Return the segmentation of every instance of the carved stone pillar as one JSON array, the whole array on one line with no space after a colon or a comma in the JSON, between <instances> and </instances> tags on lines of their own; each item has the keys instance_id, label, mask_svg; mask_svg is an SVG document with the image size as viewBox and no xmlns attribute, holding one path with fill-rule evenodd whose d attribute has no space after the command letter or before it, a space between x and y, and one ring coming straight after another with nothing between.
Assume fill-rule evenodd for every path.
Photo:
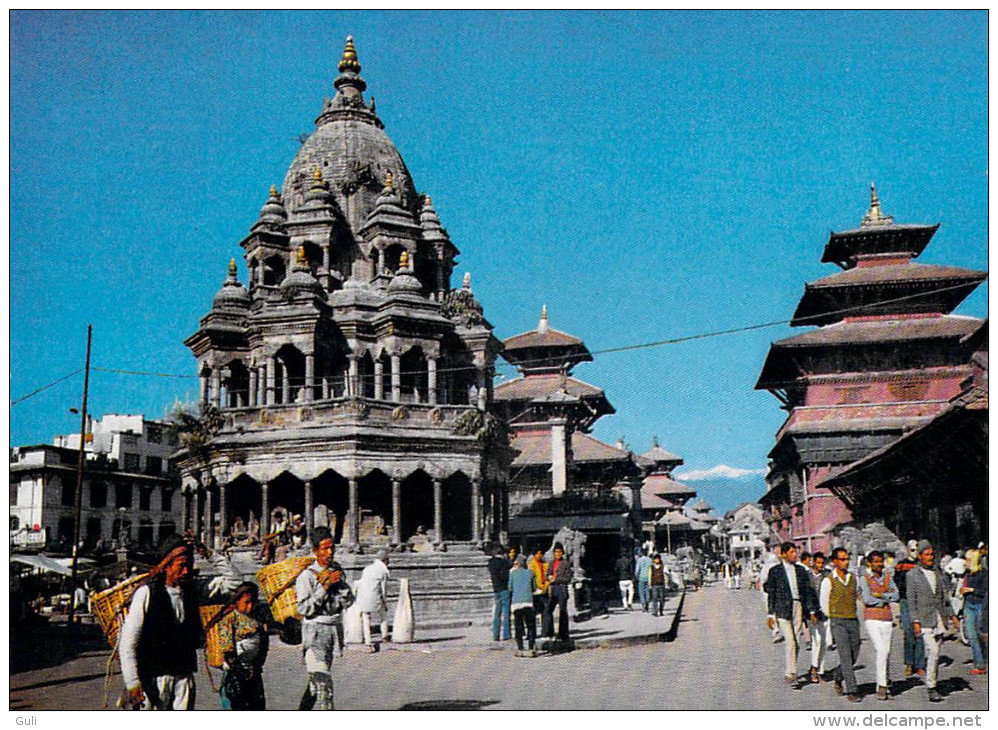
<instances>
[{"instance_id":1,"label":"carved stone pillar","mask_svg":"<svg viewBox=\"0 0 998 730\"><path fill-rule=\"evenodd\" d=\"M200 536L202 528L202 522L203 504L202 500L203 492L203 488L198 484L193 494L192 514L193 520L193 532L195 536Z\"/></svg>"},{"instance_id":2,"label":"carved stone pillar","mask_svg":"<svg viewBox=\"0 0 998 730\"><path fill-rule=\"evenodd\" d=\"M226 482L219 485L219 504L220 522L219 527L220 535L223 539L228 532L229 528L228 509L228 498L229 484Z\"/></svg>"},{"instance_id":3,"label":"carved stone pillar","mask_svg":"<svg viewBox=\"0 0 998 730\"><path fill-rule=\"evenodd\" d=\"M355 477L348 480L349 493L349 532L348 541L350 546L355 548L359 543L359 530L360 514L358 494L358 481Z\"/></svg>"},{"instance_id":4,"label":"carved stone pillar","mask_svg":"<svg viewBox=\"0 0 998 730\"><path fill-rule=\"evenodd\" d=\"M310 353L305 355L305 379L304 402L310 402L313 400L314 392L314 354Z\"/></svg>"},{"instance_id":5,"label":"carved stone pillar","mask_svg":"<svg viewBox=\"0 0 998 730\"><path fill-rule=\"evenodd\" d=\"M191 506L192 498L191 491L182 489L181 493L182 501L181 530L182 534L187 532L191 526Z\"/></svg>"},{"instance_id":6,"label":"carved stone pillar","mask_svg":"<svg viewBox=\"0 0 998 730\"><path fill-rule=\"evenodd\" d=\"M265 535L269 534L270 530L270 516L269 493L269 482L261 482L261 506L260 527L260 537L262 542Z\"/></svg>"},{"instance_id":7,"label":"carved stone pillar","mask_svg":"<svg viewBox=\"0 0 998 730\"><path fill-rule=\"evenodd\" d=\"M256 368L251 367L249 371L249 381L248 406L256 406L258 403L258 374Z\"/></svg>"},{"instance_id":8,"label":"carved stone pillar","mask_svg":"<svg viewBox=\"0 0 998 730\"><path fill-rule=\"evenodd\" d=\"M401 480L393 477L392 487L393 544L398 545L402 543L403 539L401 533L402 520L401 509Z\"/></svg>"},{"instance_id":9,"label":"carved stone pillar","mask_svg":"<svg viewBox=\"0 0 998 730\"><path fill-rule=\"evenodd\" d=\"M481 480L475 477L471 482L471 538L473 542L477 544L481 541L481 525L480 510L481 488Z\"/></svg>"},{"instance_id":10,"label":"carved stone pillar","mask_svg":"<svg viewBox=\"0 0 998 730\"><path fill-rule=\"evenodd\" d=\"M428 376L428 403L431 405L437 405L437 358L427 358Z\"/></svg>"},{"instance_id":11,"label":"carved stone pillar","mask_svg":"<svg viewBox=\"0 0 998 730\"><path fill-rule=\"evenodd\" d=\"M204 503L203 507L204 511L203 524L203 543L211 549L213 546L214 524L212 505L212 491L210 486L207 486L204 491Z\"/></svg>"},{"instance_id":12,"label":"carved stone pillar","mask_svg":"<svg viewBox=\"0 0 998 730\"><path fill-rule=\"evenodd\" d=\"M212 371L211 380L211 400L215 407L220 409L221 405L221 375L219 370L216 369Z\"/></svg>"},{"instance_id":13,"label":"carved stone pillar","mask_svg":"<svg viewBox=\"0 0 998 730\"><path fill-rule=\"evenodd\" d=\"M292 403L290 378L286 363L280 363L279 369L280 373L281 400L283 404L287 404Z\"/></svg>"},{"instance_id":14,"label":"carved stone pillar","mask_svg":"<svg viewBox=\"0 0 998 730\"><path fill-rule=\"evenodd\" d=\"M383 379L384 373L384 361L380 358L374 361L374 396L376 400L384 400L384 383Z\"/></svg>"},{"instance_id":15,"label":"carved stone pillar","mask_svg":"<svg viewBox=\"0 0 998 730\"><path fill-rule=\"evenodd\" d=\"M434 518L434 529L435 533L434 544L438 545L443 542L442 527L442 480L435 478L433 482Z\"/></svg>"},{"instance_id":16,"label":"carved stone pillar","mask_svg":"<svg viewBox=\"0 0 998 730\"><path fill-rule=\"evenodd\" d=\"M200 386L199 402L206 405L209 401L209 383L208 376L204 374L199 376Z\"/></svg>"},{"instance_id":17,"label":"carved stone pillar","mask_svg":"<svg viewBox=\"0 0 998 730\"><path fill-rule=\"evenodd\" d=\"M349 396L358 397L360 394L358 386L358 361L356 356L351 355L349 358L349 374L347 388Z\"/></svg>"},{"instance_id":18,"label":"carved stone pillar","mask_svg":"<svg viewBox=\"0 0 998 730\"><path fill-rule=\"evenodd\" d=\"M377 268L376 275L380 275L385 273L385 268L384 249L377 249Z\"/></svg>"},{"instance_id":19,"label":"carved stone pillar","mask_svg":"<svg viewBox=\"0 0 998 730\"><path fill-rule=\"evenodd\" d=\"M304 481L304 488L305 516L305 522L307 533L306 539L310 539L314 530L314 495L313 486L311 481Z\"/></svg>"},{"instance_id":20,"label":"carved stone pillar","mask_svg":"<svg viewBox=\"0 0 998 730\"><path fill-rule=\"evenodd\" d=\"M273 405L276 401L276 369L277 365L275 357L269 357L266 362L265 366L266 370L266 388L265 393L267 405Z\"/></svg>"},{"instance_id":21,"label":"carved stone pillar","mask_svg":"<svg viewBox=\"0 0 998 730\"><path fill-rule=\"evenodd\" d=\"M483 368L479 368L476 373L477 386L478 390L477 397L477 406L479 410L484 411L486 407L488 394L485 370Z\"/></svg>"},{"instance_id":22,"label":"carved stone pillar","mask_svg":"<svg viewBox=\"0 0 998 730\"><path fill-rule=\"evenodd\" d=\"M322 376L322 399L327 400L331 398L330 391L330 385L328 376Z\"/></svg>"},{"instance_id":23,"label":"carved stone pillar","mask_svg":"<svg viewBox=\"0 0 998 730\"><path fill-rule=\"evenodd\" d=\"M401 356L394 354L391 357L391 376L392 398L392 402L401 402Z\"/></svg>"}]
</instances>

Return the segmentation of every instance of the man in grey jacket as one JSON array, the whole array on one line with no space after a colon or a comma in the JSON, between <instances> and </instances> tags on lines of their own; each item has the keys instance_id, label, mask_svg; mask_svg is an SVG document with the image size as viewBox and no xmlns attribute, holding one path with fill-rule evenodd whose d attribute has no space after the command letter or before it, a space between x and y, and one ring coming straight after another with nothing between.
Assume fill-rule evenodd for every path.
<instances>
[{"instance_id":1,"label":"man in grey jacket","mask_svg":"<svg viewBox=\"0 0 998 730\"><path fill-rule=\"evenodd\" d=\"M909 571L906 588L908 606L914 635L922 637L926 652L926 684L930 701L941 702L943 698L936 689L942 636L945 632L945 621L949 621L956 627L956 621L946 594L947 580L935 563L934 548L928 540L921 540L917 546L919 565Z\"/></svg>"}]
</instances>

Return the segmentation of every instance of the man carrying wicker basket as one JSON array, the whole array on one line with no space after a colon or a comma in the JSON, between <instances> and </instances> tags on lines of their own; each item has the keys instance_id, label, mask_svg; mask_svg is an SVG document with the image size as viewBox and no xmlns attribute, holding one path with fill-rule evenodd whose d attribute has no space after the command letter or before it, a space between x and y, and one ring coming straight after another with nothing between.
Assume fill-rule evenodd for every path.
<instances>
[{"instance_id":1,"label":"man carrying wicker basket","mask_svg":"<svg viewBox=\"0 0 998 730\"><path fill-rule=\"evenodd\" d=\"M194 675L197 669L197 649L205 642L195 591L189 580L189 574L193 561L191 546L178 536L166 544L163 559L151 573L147 582L135 590L122 628L119 648L123 679L128 693L128 702L133 708L186 710L194 708L196 693Z\"/></svg>"},{"instance_id":2,"label":"man carrying wicker basket","mask_svg":"<svg viewBox=\"0 0 998 730\"><path fill-rule=\"evenodd\" d=\"M313 531L312 542L315 552L315 561L304 570L295 581L297 609L302 618L302 646L305 666L308 674L308 684L299 709L334 710L332 671L332 663L337 640L336 622L345 608L353 602L353 595L345 581L341 566L333 560L335 548L330 530L324 527L318 527Z\"/></svg>"}]
</instances>

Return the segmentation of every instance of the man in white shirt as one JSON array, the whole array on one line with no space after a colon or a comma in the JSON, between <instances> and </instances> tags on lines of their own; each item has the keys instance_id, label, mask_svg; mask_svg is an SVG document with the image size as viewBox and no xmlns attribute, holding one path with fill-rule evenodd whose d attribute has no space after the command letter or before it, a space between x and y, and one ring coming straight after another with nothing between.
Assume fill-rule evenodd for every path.
<instances>
[{"instance_id":1,"label":"man in white shirt","mask_svg":"<svg viewBox=\"0 0 998 730\"><path fill-rule=\"evenodd\" d=\"M387 598L387 584L389 576L387 565L389 560L387 551L382 549L377 552L374 561L363 570L359 583L357 593L357 600L361 615L364 642L369 653L375 653L379 646L374 644L371 632L372 618L380 623L380 628L382 641L388 641Z\"/></svg>"},{"instance_id":2,"label":"man in white shirt","mask_svg":"<svg viewBox=\"0 0 998 730\"><path fill-rule=\"evenodd\" d=\"M128 703L134 708L183 710L193 709L196 697L194 675L197 669L197 648L203 644L203 634L196 598L189 580L190 567L193 563L189 545L177 537L168 544L164 558L151 573L149 580L135 591L122 627L119 648L123 679L128 693Z\"/></svg>"}]
</instances>

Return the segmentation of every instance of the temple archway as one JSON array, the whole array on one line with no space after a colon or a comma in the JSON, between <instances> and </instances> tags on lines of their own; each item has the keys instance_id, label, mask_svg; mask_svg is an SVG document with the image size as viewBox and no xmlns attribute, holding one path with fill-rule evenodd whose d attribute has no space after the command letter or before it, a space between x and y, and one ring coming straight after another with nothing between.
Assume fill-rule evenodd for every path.
<instances>
[{"instance_id":1,"label":"temple archway","mask_svg":"<svg viewBox=\"0 0 998 730\"><path fill-rule=\"evenodd\" d=\"M272 516L276 514L277 510L284 510L288 519L297 514L304 516L305 507L304 490L304 483L297 476L285 471L269 482L268 493L268 500L269 510ZM274 525L273 518L270 523L272 530Z\"/></svg>"},{"instance_id":2,"label":"temple archway","mask_svg":"<svg viewBox=\"0 0 998 730\"><path fill-rule=\"evenodd\" d=\"M442 485L442 523L443 540L448 541L470 541L472 537L471 521L472 517L472 487L471 480L461 472L456 472L444 481Z\"/></svg>"},{"instance_id":3,"label":"temple archway","mask_svg":"<svg viewBox=\"0 0 998 730\"><path fill-rule=\"evenodd\" d=\"M426 402L428 398L428 369L426 359L421 347L415 346L402 355L400 362L401 402L406 403L415 403Z\"/></svg>"},{"instance_id":4,"label":"temple archway","mask_svg":"<svg viewBox=\"0 0 998 730\"><path fill-rule=\"evenodd\" d=\"M260 484L247 475L243 474L236 478L226 486L226 497L229 529L234 538L238 539L248 534L251 516L258 522L261 516L262 492Z\"/></svg>"},{"instance_id":5,"label":"temple archway","mask_svg":"<svg viewBox=\"0 0 998 730\"><path fill-rule=\"evenodd\" d=\"M375 469L358 480L358 502L361 518L359 537L362 544L380 543L389 544L390 529L392 525L392 488L390 479L382 470Z\"/></svg>"},{"instance_id":6,"label":"temple archway","mask_svg":"<svg viewBox=\"0 0 998 730\"><path fill-rule=\"evenodd\" d=\"M264 268L263 279L263 284L269 286L277 286L285 279L286 266L283 258L277 254L266 259L263 263Z\"/></svg>"},{"instance_id":7,"label":"temple archway","mask_svg":"<svg viewBox=\"0 0 998 730\"><path fill-rule=\"evenodd\" d=\"M401 541L404 542L416 534L417 528L421 527L428 532L434 527L433 480L425 471L417 470L404 479L401 484Z\"/></svg>"},{"instance_id":8,"label":"temple archway","mask_svg":"<svg viewBox=\"0 0 998 730\"><path fill-rule=\"evenodd\" d=\"M278 403L288 404L300 401L304 391L305 381L305 357L294 345L286 344L277 351L276 356L279 365L275 396Z\"/></svg>"},{"instance_id":9,"label":"temple archway","mask_svg":"<svg viewBox=\"0 0 998 730\"><path fill-rule=\"evenodd\" d=\"M344 523L349 507L349 488L347 479L333 470L327 470L311 481L313 492L313 522L316 527L322 526L330 528L333 532L334 544L340 544L344 537Z\"/></svg>"},{"instance_id":10,"label":"temple archway","mask_svg":"<svg viewBox=\"0 0 998 730\"><path fill-rule=\"evenodd\" d=\"M225 405L229 407L241 407L249 405L249 371L245 364L239 359L233 359L222 369L222 382L225 389Z\"/></svg>"}]
</instances>

